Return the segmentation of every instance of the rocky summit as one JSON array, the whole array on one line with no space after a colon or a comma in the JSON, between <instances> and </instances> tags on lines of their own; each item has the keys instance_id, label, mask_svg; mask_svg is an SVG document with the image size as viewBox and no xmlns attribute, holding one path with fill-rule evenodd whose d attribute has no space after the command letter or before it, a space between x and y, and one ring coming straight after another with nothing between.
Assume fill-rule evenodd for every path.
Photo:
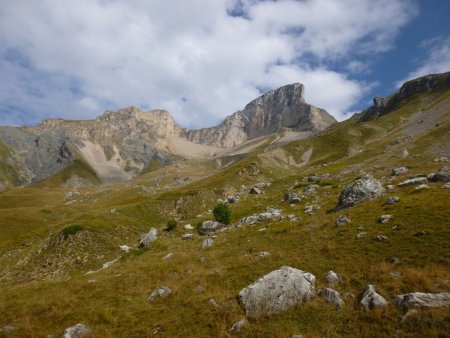
<instances>
[{"instance_id":1,"label":"rocky summit","mask_svg":"<svg viewBox=\"0 0 450 338\"><path fill-rule=\"evenodd\" d=\"M0 188L13 184L24 184L37 182L54 175L77 162L81 163L102 182L120 182L137 176L153 164L164 165L179 157L190 158L207 158L234 152L233 148L260 137L278 133L284 128L300 133L321 131L337 121L324 110L306 103L304 97L304 85L295 83L267 93L251 102L242 110L228 117L218 126L196 130L188 130L179 126L167 110L155 110L144 112L135 107L130 107L113 112L108 111L94 120L76 121L57 119L48 119L33 127L0 127L0 144L8 153L5 160L9 165L9 176L13 175L15 180L0 179ZM74 172L73 177L79 186L88 184L88 182Z\"/></svg>"},{"instance_id":2,"label":"rocky summit","mask_svg":"<svg viewBox=\"0 0 450 338\"><path fill-rule=\"evenodd\" d=\"M142 111L134 107L104 114L91 121L46 120L33 127L0 127L0 337L382 337L447 337L450 330L450 207L450 72L407 81L396 94L376 98L373 106L339 123L323 110L305 103L302 84L291 84L266 93L214 127L197 130L182 129L166 110Z\"/></svg>"}]
</instances>

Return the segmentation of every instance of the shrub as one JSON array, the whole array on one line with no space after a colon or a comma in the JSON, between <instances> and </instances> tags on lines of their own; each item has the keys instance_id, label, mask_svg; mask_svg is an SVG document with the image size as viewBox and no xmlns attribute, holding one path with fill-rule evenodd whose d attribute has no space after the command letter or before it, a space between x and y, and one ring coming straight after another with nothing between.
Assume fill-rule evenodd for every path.
<instances>
[{"instance_id":1,"label":"shrub","mask_svg":"<svg viewBox=\"0 0 450 338\"><path fill-rule=\"evenodd\" d=\"M63 232L61 232L64 238L65 239L66 239L70 236L75 234L78 232L83 230L83 226L78 224L75 224L68 226L61 231Z\"/></svg>"},{"instance_id":2,"label":"shrub","mask_svg":"<svg viewBox=\"0 0 450 338\"><path fill-rule=\"evenodd\" d=\"M231 210L227 203L219 203L214 207L213 212L216 221L217 221L224 224L230 224L231 220Z\"/></svg>"},{"instance_id":3,"label":"shrub","mask_svg":"<svg viewBox=\"0 0 450 338\"><path fill-rule=\"evenodd\" d=\"M175 220L169 220L167 223L166 231L170 231L174 230L177 226L177 221Z\"/></svg>"}]
</instances>

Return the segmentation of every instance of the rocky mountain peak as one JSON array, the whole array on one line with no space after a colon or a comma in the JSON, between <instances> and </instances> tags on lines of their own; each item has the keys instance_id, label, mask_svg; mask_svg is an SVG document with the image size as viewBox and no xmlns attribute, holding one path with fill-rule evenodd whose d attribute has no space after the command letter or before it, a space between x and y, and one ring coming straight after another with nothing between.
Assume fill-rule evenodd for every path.
<instances>
[{"instance_id":1,"label":"rocky mountain peak","mask_svg":"<svg viewBox=\"0 0 450 338\"><path fill-rule=\"evenodd\" d=\"M256 106L262 106L270 104L276 102L280 105L290 106L293 105L297 105L305 102L304 95L304 85L299 83L293 83L268 92L263 95L252 101L245 107L244 111L248 111L251 107Z\"/></svg>"}]
</instances>

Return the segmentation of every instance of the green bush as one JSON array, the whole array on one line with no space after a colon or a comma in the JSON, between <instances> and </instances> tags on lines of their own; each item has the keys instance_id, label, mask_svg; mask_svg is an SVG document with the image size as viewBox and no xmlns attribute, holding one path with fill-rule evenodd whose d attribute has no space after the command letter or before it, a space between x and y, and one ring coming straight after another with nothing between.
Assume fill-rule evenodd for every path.
<instances>
[{"instance_id":1,"label":"green bush","mask_svg":"<svg viewBox=\"0 0 450 338\"><path fill-rule=\"evenodd\" d=\"M224 224L230 224L231 220L231 210L227 203L219 203L214 207L213 212L216 221L217 221Z\"/></svg>"},{"instance_id":2,"label":"green bush","mask_svg":"<svg viewBox=\"0 0 450 338\"><path fill-rule=\"evenodd\" d=\"M167 223L166 231L170 231L174 230L177 226L177 221L175 220L169 220Z\"/></svg>"},{"instance_id":3,"label":"green bush","mask_svg":"<svg viewBox=\"0 0 450 338\"><path fill-rule=\"evenodd\" d=\"M77 233L78 232L83 230L83 226L78 224L73 224L63 229L62 232L61 232L64 238L65 239L66 239L71 235L73 235Z\"/></svg>"}]
</instances>

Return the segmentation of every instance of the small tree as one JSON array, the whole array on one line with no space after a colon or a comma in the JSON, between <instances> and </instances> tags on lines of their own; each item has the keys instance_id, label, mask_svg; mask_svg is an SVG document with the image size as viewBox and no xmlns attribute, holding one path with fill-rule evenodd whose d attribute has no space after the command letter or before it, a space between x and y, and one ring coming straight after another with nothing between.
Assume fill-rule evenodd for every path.
<instances>
[{"instance_id":1,"label":"small tree","mask_svg":"<svg viewBox=\"0 0 450 338\"><path fill-rule=\"evenodd\" d=\"M214 207L213 212L216 221L217 221L224 224L230 224L231 220L231 210L227 203L219 203Z\"/></svg>"},{"instance_id":2,"label":"small tree","mask_svg":"<svg viewBox=\"0 0 450 338\"><path fill-rule=\"evenodd\" d=\"M169 220L167 223L166 231L170 231L174 230L177 226L177 221L175 220Z\"/></svg>"}]
</instances>

